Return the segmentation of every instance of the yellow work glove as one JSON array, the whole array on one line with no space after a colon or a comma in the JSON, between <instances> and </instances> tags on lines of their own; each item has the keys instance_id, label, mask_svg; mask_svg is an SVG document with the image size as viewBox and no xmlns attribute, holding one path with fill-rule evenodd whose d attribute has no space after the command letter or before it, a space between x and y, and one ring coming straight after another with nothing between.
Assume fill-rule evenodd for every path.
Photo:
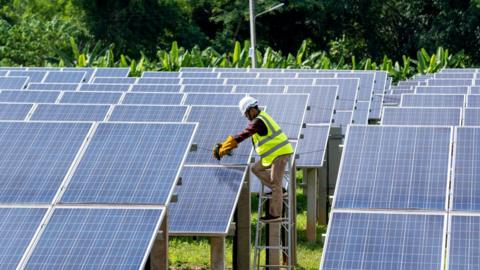
<instances>
[{"instance_id":1,"label":"yellow work glove","mask_svg":"<svg viewBox=\"0 0 480 270\"><path fill-rule=\"evenodd\" d=\"M221 142L221 146L219 150L219 154L220 158L230 153L231 150L237 148L237 144L238 145L236 141L233 137L234 136L228 136L226 140L222 143Z\"/></svg>"}]
</instances>

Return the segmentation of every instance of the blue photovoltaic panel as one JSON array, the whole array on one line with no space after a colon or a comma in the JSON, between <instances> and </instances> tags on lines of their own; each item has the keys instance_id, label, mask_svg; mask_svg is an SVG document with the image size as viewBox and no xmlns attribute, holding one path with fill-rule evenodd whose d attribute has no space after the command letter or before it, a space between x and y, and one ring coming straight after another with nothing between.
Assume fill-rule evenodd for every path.
<instances>
[{"instance_id":1,"label":"blue photovoltaic panel","mask_svg":"<svg viewBox=\"0 0 480 270\"><path fill-rule=\"evenodd\" d=\"M183 67L179 69L181 70L179 71L184 72L213 72L214 70L214 68L210 68L190 67Z\"/></svg>"},{"instance_id":2,"label":"blue photovoltaic panel","mask_svg":"<svg viewBox=\"0 0 480 270\"><path fill-rule=\"evenodd\" d=\"M121 92L65 92L61 98L60 103L72 103L93 104L117 104L122 94Z\"/></svg>"},{"instance_id":3,"label":"blue photovoltaic panel","mask_svg":"<svg viewBox=\"0 0 480 270\"><path fill-rule=\"evenodd\" d=\"M476 215L467 216L459 215L451 215L450 220L449 241L447 254L448 258L448 267L445 269L480 269L480 261L478 257L478 250L480 250L480 216Z\"/></svg>"},{"instance_id":4,"label":"blue photovoltaic panel","mask_svg":"<svg viewBox=\"0 0 480 270\"><path fill-rule=\"evenodd\" d=\"M412 87L418 86L420 85L420 81L414 80L410 80L412 81L399 81L397 85L398 86L407 86L411 87L414 86ZM421 81L423 81L422 79Z\"/></svg>"},{"instance_id":5,"label":"blue photovoltaic panel","mask_svg":"<svg viewBox=\"0 0 480 270\"><path fill-rule=\"evenodd\" d=\"M452 129L445 127L405 127L383 126L351 126L347 137L336 189L334 203L335 208L393 209L403 209L446 210L446 192L449 175L449 167L450 149Z\"/></svg>"},{"instance_id":6,"label":"blue photovoltaic panel","mask_svg":"<svg viewBox=\"0 0 480 270\"><path fill-rule=\"evenodd\" d=\"M304 138L299 140L298 145L297 151L299 155L299 158L296 162L297 167L301 168L308 167L322 167L324 162L328 138L330 129L330 125L307 125L307 127L301 131L304 135Z\"/></svg>"},{"instance_id":7,"label":"blue photovoltaic panel","mask_svg":"<svg viewBox=\"0 0 480 270\"><path fill-rule=\"evenodd\" d=\"M36 91L0 91L0 102L15 102L36 103L54 103L57 99L60 93L59 91L40 91L34 90Z\"/></svg>"},{"instance_id":8,"label":"blue photovoltaic panel","mask_svg":"<svg viewBox=\"0 0 480 270\"><path fill-rule=\"evenodd\" d=\"M479 194L480 188L478 178L480 174L480 156L478 155L480 148L480 128L472 127L466 128L457 128L457 132L455 148L455 157L453 182L452 210L475 211L480 211L480 198Z\"/></svg>"},{"instance_id":9,"label":"blue photovoltaic panel","mask_svg":"<svg viewBox=\"0 0 480 270\"><path fill-rule=\"evenodd\" d=\"M321 269L325 270L342 269L369 269L427 270L435 270L442 269L443 265L445 222L445 216L437 214L405 214L383 213L334 212L330 223L323 255Z\"/></svg>"},{"instance_id":10,"label":"blue photovoltaic panel","mask_svg":"<svg viewBox=\"0 0 480 270\"><path fill-rule=\"evenodd\" d=\"M96 84L132 84L136 83L137 79L136 77L96 77L93 79L93 83Z\"/></svg>"},{"instance_id":11,"label":"blue photovoltaic panel","mask_svg":"<svg viewBox=\"0 0 480 270\"><path fill-rule=\"evenodd\" d=\"M375 77L375 73L341 73L337 74L338 79L339 78L357 78L360 80L359 83L359 90L357 96L358 101L370 101L372 96Z\"/></svg>"},{"instance_id":12,"label":"blue photovoltaic panel","mask_svg":"<svg viewBox=\"0 0 480 270\"><path fill-rule=\"evenodd\" d=\"M37 83L42 82L44 78L47 73L46 71L25 71L17 70L19 71L13 70L8 73L8 76L13 77L28 77L29 79L29 83Z\"/></svg>"},{"instance_id":13,"label":"blue photovoltaic panel","mask_svg":"<svg viewBox=\"0 0 480 270\"><path fill-rule=\"evenodd\" d=\"M180 84L181 80L182 79L176 78L146 78L142 77L138 79L137 83L140 84Z\"/></svg>"},{"instance_id":14,"label":"blue photovoltaic panel","mask_svg":"<svg viewBox=\"0 0 480 270\"><path fill-rule=\"evenodd\" d=\"M219 94L213 93L188 93L186 98L184 102L185 105L219 105L238 106L241 99L245 97L245 94L229 94L217 93Z\"/></svg>"},{"instance_id":15,"label":"blue photovoltaic panel","mask_svg":"<svg viewBox=\"0 0 480 270\"><path fill-rule=\"evenodd\" d=\"M234 135L243 130L248 125L248 121L239 111L237 106L226 107L216 106L218 107L208 106L192 106L191 110L188 116L187 122L199 122L198 130L192 142L198 145L198 151L190 152L187 157L187 164L214 164L212 165L240 164L244 165L248 163L250 153L252 147L251 143L246 142L241 144L233 151L233 155L224 157L220 162L213 158L211 150L216 143L224 141L230 135Z\"/></svg>"},{"instance_id":16,"label":"blue photovoltaic panel","mask_svg":"<svg viewBox=\"0 0 480 270\"><path fill-rule=\"evenodd\" d=\"M31 116L30 120L49 121L104 121L106 115L110 107L109 105L94 105L72 104L39 104Z\"/></svg>"},{"instance_id":17,"label":"blue photovoltaic panel","mask_svg":"<svg viewBox=\"0 0 480 270\"><path fill-rule=\"evenodd\" d=\"M143 72L141 77L148 78L179 78L180 76L180 72Z\"/></svg>"},{"instance_id":18,"label":"blue photovoltaic panel","mask_svg":"<svg viewBox=\"0 0 480 270\"><path fill-rule=\"evenodd\" d=\"M355 103L357 99L357 95L359 84L359 79L356 78L352 79L345 78L343 79L330 79L316 79L316 85L334 85L338 86L338 100L336 101L335 108L337 110L353 110Z\"/></svg>"},{"instance_id":19,"label":"blue photovoltaic panel","mask_svg":"<svg viewBox=\"0 0 480 270\"><path fill-rule=\"evenodd\" d=\"M0 267L3 269L16 269L23 255L26 251L29 244L32 240L37 230L40 226L47 209L45 208L0 208Z\"/></svg>"},{"instance_id":20,"label":"blue photovoltaic panel","mask_svg":"<svg viewBox=\"0 0 480 270\"><path fill-rule=\"evenodd\" d=\"M388 88L387 87L387 83L388 73L385 71L376 71L375 74L374 92L375 95L383 95Z\"/></svg>"},{"instance_id":21,"label":"blue photovoltaic panel","mask_svg":"<svg viewBox=\"0 0 480 270\"><path fill-rule=\"evenodd\" d=\"M214 79L218 77L218 73L208 72L181 72L179 77L184 78L210 78Z\"/></svg>"},{"instance_id":22,"label":"blue photovoltaic panel","mask_svg":"<svg viewBox=\"0 0 480 270\"><path fill-rule=\"evenodd\" d=\"M238 85L236 86L235 87L235 93L284 93L285 91L285 86L277 85L278 86L264 85Z\"/></svg>"},{"instance_id":23,"label":"blue photovoltaic panel","mask_svg":"<svg viewBox=\"0 0 480 270\"><path fill-rule=\"evenodd\" d=\"M250 72L223 72L219 74L220 78L256 78L258 77L258 73Z\"/></svg>"},{"instance_id":24,"label":"blue photovoltaic panel","mask_svg":"<svg viewBox=\"0 0 480 270\"><path fill-rule=\"evenodd\" d=\"M156 84L158 85L150 84L135 84L134 86L133 84L131 91L134 92L173 92L177 93L181 91L182 85L174 84Z\"/></svg>"},{"instance_id":25,"label":"blue photovoltaic panel","mask_svg":"<svg viewBox=\"0 0 480 270\"><path fill-rule=\"evenodd\" d=\"M467 107L480 107L480 95L467 95Z\"/></svg>"},{"instance_id":26,"label":"blue photovoltaic panel","mask_svg":"<svg viewBox=\"0 0 480 270\"><path fill-rule=\"evenodd\" d=\"M370 102L364 101L360 101L356 103L355 109L353 112L352 120L353 124L368 124L368 117L370 109Z\"/></svg>"},{"instance_id":27,"label":"blue photovoltaic panel","mask_svg":"<svg viewBox=\"0 0 480 270\"><path fill-rule=\"evenodd\" d=\"M462 111L461 108L423 108L389 107L385 107L383 112L382 125L403 125L440 126L461 126L461 115Z\"/></svg>"},{"instance_id":28,"label":"blue photovoltaic panel","mask_svg":"<svg viewBox=\"0 0 480 270\"><path fill-rule=\"evenodd\" d=\"M126 93L126 94L121 104L140 104L161 105L180 105L182 101L184 94L178 93Z\"/></svg>"},{"instance_id":29,"label":"blue photovoltaic panel","mask_svg":"<svg viewBox=\"0 0 480 270\"><path fill-rule=\"evenodd\" d=\"M29 83L27 89L28 90L47 90L66 91L76 91L79 85L75 83L71 84L59 83Z\"/></svg>"},{"instance_id":30,"label":"blue photovoltaic panel","mask_svg":"<svg viewBox=\"0 0 480 270\"><path fill-rule=\"evenodd\" d=\"M415 93L420 94L468 94L469 90L469 86L417 86L415 92Z\"/></svg>"},{"instance_id":31,"label":"blue photovoltaic panel","mask_svg":"<svg viewBox=\"0 0 480 270\"><path fill-rule=\"evenodd\" d=\"M288 86L287 93L300 93L309 94L309 99L308 104L310 108L306 113L304 121L307 123L331 123L332 119L332 116L336 100L337 100L337 92L338 86Z\"/></svg>"},{"instance_id":32,"label":"blue photovoltaic panel","mask_svg":"<svg viewBox=\"0 0 480 270\"><path fill-rule=\"evenodd\" d=\"M314 79L305 78L301 79L290 79L275 78L271 79L270 85L313 85Z\"/></svg>"},{"instance_id":33,"label":"blue photovoltaic panel","mask_svg":"<svg viewBox=\"0 0 480 270\"><path fill-rule=\"evenodd\" d=\"M108 121L111 122L117 121L130 122L182 122L184 116L187 110L188 106L168 106L140 105L142 106L134 105L116 105Z\"/></svg>"},{"instance_id":34,"label":"blue photovoltaic panel","mask_svg":"<svg viewBox=\"0 0 480 270\"><path fill-rule=\"evenodd\" d=\"M128 68L96 68L96 70L93 76L94 77L127 77L129 73L130 69Z\"/></svg>"},{"instance_id":35,"label":"blue photovoltaic panel","mask_svg":"<svg viewBox=\"0 0 480 270\"><path fill-rule=\"evenodd\" d=\"M150 244L156 236L162 212L162 209L132 209L78 208L56 208L35 246L31 255L27 262L25 269L142 269L144 262L144 258L148 255Z\"/></svg>"},{"instance_id":36,"label":"blue photovoltaic panel","mask_svg":"<svg viewBox=\"0 0 480 270\"><path fill-rule=\"evenodd\" d=\"M424 95L416 94L418 95L410 94L402 94L401 107L445 107L443 108L450 107L460 107L460 108L464 107L465 101L465 95L432 95L422 94Z\"/></svg>"},{"instance_id":37,"label":"blue photovoltaic panel","mask_svg":"<svg viewBox=\"0 0 480 270\"><path fill-rule=\"evenodd\" d=\"M390 94L388 95L384 95L383 102L383 104L387 105L392 105L396 106L400 105L402 97L401 95L395 94Z\"/></svg>"},{"instance_id":38,"label":"blue photovoltaic panel","mask_svg":"<svg viewBox=\"0 0 480 270\"><path fill-rule=\"evenodd\" d=\"M0 104L0 120L24 120L28 114L33 105L31 104Z\"/></svg>"},{"instance_id":39,"label":"blue photovoltaic panel","mask_svg":"<svg viewBox=\"0 0 480 270\"><path fill-rule=\"evenodd\" d=\"M257 76L260 78L279 78L283 79L292 78L296 78L297 74L295 73L291 73L273 72L262 72Z\"/></svg>"},{"instance_id":40,"label":"blue photovoltaic panel","mask_svg":"<svg viewBox=\"0 0 480 270\"><path fill-rule=\"evenodd\" d=\"M29 67L25 70L34 71L59 71L62 69L59 67Z\"/></svg>"},{"instance_id":41,"label":"blue photovoltaic panel","mask_svg":"<svg viewBox=\"0 0 480 270\"><path fill-rule=\"evenodd\" d=\"M67 173L91 126L89 123L50 123L28 122L2 122L0 126L0 146L2 150L0 154L0 203L51 203Z\"/></svg>"},{"instance_id":42,"label":"blue photovoltaic panel","mask_svg":"<svg viewBox=\"0 0 480 270\"><path fill-rule=\"evenodd\" d=\"M378 120L381 119L382 110L383 106L383 100L384 96L382 95L373 95L372 100L370 106L370 111L368 115L368 119Z\"/></svg>"},{"instance_id":43,"label":"blue photovoltaic panel","mask_svg":"<svg viewBox=\"0 0 480 270\"><path fill-rule=\"evenodd\" d=\"M409 89L401 89L395 88L391 90L392 94L414 94L415 92L415 90Z\"/></svg>"},{"instance_id":44,"label":"blue photovoltaic panel","mask_svg":"<svg viewBox=\"0 0 480 270\"><path fill-rule=\"evenodd\" d=\"M177 174L183 163L183 158L190 146L190 140L196 128L196 124L154 124L100 123L96 130L61 199L62 203L103 203L126 204L151 204L166 205L169 199L169 195L177 180Z\"/></svg>"},{"instance_id":45,"label":"blue photovoltaic panel","mask_svg":"<svg viewBox=\"0 0 480 270\"><path fill-rule=\"evenodd\" d=\"M234 86L230 85L184 85L183 92L201 92L220 93L231 93L233 89Z\"/></svg>"},{"instance_id":46,"label":"blue photovoltaic panel","mask_svg":"<svg viewBox=\"0 0 480 270\"><path fill-rule=\"evenodd\" d=\"M8 70L6 71L11 70L27 70L27 68L25 67L0 67L0 70Z\"/></svg>"},{"instance_id":47,"label":"blue photovoltaic panel","mask_svg":"<svg viewBox=\"0 0 480 270\"><path fill-rule=\"evenodd\" d=\"M341 128L341 132L344 136L346 134L348 126L352 124L353 116L353 111L336 111L334 115L333 114L332 126L339 127Z\"/></svg>"},{"instance_id":48,"label":"blue photovoltaic panel","mask_svg":"<svg viewBox=\"0 0 480 270\"><path fill-rule=\"evenodd\" d=\"M464 111L464 116L463 125L466 126L480 126L480 108L465 108Z\"/></svg>"},{"instance_id":49,"label":"blue photovoltaic panel","mask_svg":"<svg viewBox=\"0 0 480 270\"><path fill-rule=\"evenodd\" d=\"M335 72L329 72L315 73L299 72L301 73L297 73L298 78L316 78L314 79L321 78L333 78L337 75L336 74Z\"/></svg>"},{"instance_id":50,"label":"blue photovoltaic panel","mask_svg":"<svg viewBox=\"0 0 480 270\"><path fill-rule=\"evenodd\" d=\"M474 81L473 80L465 79L430 79L427 81L427 85L430 86L470 86L474 85Z\"/></svg>"},{"instance_id":51,"label":"blue photovoltaic panel","mask_svg":"<svg viewBox=\"0 0 480 270\"><path fill-rule=\"evenodd\" d=\"M7 70L0 70L0 77L6 76L9 71Z\"/></svg>"},{"instance_id":52,"label":"blue photovoltaic panel","mask_svg":"<svg viewBox=\"0 0 480 270\"><path fill-rule=\"evenodd\" d=\"M475 77L475 72L470 72L460 73L454 72L456 73L440 73L442 72L434 74L434 78L437 79L474 79Z\"/></svg>"},{"instance_id":53,"label":"blue photovoltaic panel","mask_svg":"<svg viewBox=\"0 0 480 270\"><path fill-rule=\"evenodd\" d=\"M181 83L186 85L191 84L196 84L215 85L222 85L227 80L225 79L203 78L183 78L181 81Z\"/></svg>"},{"instance_id":54,"label":"blue photovoltaic panel","mask_svg":"<svg viewBox=\"0 0 480 270\"><path fill-rule=\"evenodd\" d=\"M0 89L11 90L19 90L24 89L28 81L28 77L0 77Z\"/></svg>"},{"instance_id":55,"label":"blue photovoltaic panel","mask_svg":"<svg viewBox=\"0 0 480 270\"><path fill-rule=\"evenodd\" d=\"M86 72L80 71L49 71L46 76L43 82L46 83L79 83L83 81L85 77Z\"/></svg>"},{"instance_id":56,"label":"blue photovoltaic panel","mask_svg":"<svg viewBox=\"0 0 480 270\"><path fill-rule=\"evenodd\" d=\"M471 86L470 89L470 94L480 94L480 86Z\"/></svg>"},{"instance_id":57,"label":"blue photovoltaic panel","mask_svg":"<svg viewBox=\"0 0 480 270\"><path fill-rule=\"evenodd\" d=\"M125 92L129 90L131 86L132 85L126 84L100 84L94 83L90 84L81 84L79 91L112 91Z\"/></svg>"},{"instance_id":58,"label":"blue photovoltaic panel","mask_svg":"<svg viewBox=\"0 0 480 270\"><path fill-rule=\"evenodd\" d=\"M283 132L287 135L289 139L298 139L299 133L304 121L303 121L306 108L308 101L308 94L258 94L255 93L250 95L257 99L259 106L266 106L266 111L277 123L281 128ZM286 109L288 109L288 113L284 113Z\"/></svg>"},{"instance_id":59,"label":"blue photovoltaic panel","mask_svg":"<svg viewBox=\"0 0 480 270\"><path fill-rule=\"evenodd\" d=\"M244 68L213 68L215 69L207 68L198 68L198 69L194 71L199 72L204 72L208 71L221 72L239 72L243 73L248 71L252 72L256 72L260 69L256 69L248 68L250 69ZM187 70L183 70L181 71L185 71Z\"/></svg>"},{"instance_id":60,"label":"blue photovoltaic panel","mask_svg":"<svg viewBox=\"0 0 480 270\"><path fill-rule=\"evenodd\" d=\"M227 85L268 85L270 79L264 78L228 78L226 82Z\"/></svg>"},{"instance_id":61,"label":"blue photovoltaic panel","mask_svg":"<svg viewBox=\"0 0 480 270\"><path fill-rule=\"evenodd\" d=\"M66 68L62 68L62 71L80 71L85 72L84 82L89 82L92 76L95 71L95 69L93 68L74 68L68 67Z\"/></svg>"},{"instance_id":62,"label":"blue photovoltaic panel","mask_svg":"<svg viewBox=\"0 0 480 270\"><path fill-rule=\"evenodd\" d=\"M226 235L230 226L231 219L235 210L236 200L241 189L246 167L187 167L182 170L182 185L175 188L178 195L178 202L174 203L169 206L169 234L186 234L190 235L215 234Z\"/></svg>"}]
</instances>

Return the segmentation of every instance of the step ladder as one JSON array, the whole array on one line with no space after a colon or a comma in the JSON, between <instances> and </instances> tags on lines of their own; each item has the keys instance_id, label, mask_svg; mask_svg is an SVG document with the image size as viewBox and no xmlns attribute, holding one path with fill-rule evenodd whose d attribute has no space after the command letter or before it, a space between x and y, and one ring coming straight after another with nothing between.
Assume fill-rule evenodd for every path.
<instances>
[{"instance_id":1,"label":"step ladder","mask_svg":"<svg viewBox=\"0 0 480 270\"><path fill-rule=\"evenodd\" d=\"M256 229L253 266L252 269L294 269L295 260L294 257L295 251L294 251L296 235L295 220L296 211L295 207L296 203L295 196L295 169L291 160L293 156L288 161L283 179L284 187L286 184L287 194L283 194L283 213L281 221L273 222L264 222L259 219L264 216L264 212L268 212L269 200L272 196L266 194L265 186L261 182L261 190L259 194L258 213L258 219ZM262 252L264 255L264 263L261 262Z\"/></svg>"}]
</instances>

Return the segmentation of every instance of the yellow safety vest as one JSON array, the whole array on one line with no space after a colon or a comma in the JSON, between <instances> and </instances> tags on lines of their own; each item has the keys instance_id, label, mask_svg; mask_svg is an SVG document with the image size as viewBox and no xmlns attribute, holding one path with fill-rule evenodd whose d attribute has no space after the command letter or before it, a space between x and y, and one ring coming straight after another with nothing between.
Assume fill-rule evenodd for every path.
<instances>
[{"instance_id":1,"label":"yellow safety vest","mask_svg":"<svg viewBox=\"0 0 480 270\"><path fill-rule=\"evenodd\" d=\"M265 112L261 111L256 118L262 120L266 126L268 131L265 136L261 136L257 133L252 136L253 143L255 147L256 152L261 158L262 165L266 167L270 166L276 157L283 155L291 154L294 152L291 144L289 143L287 135L281 130L279 125Z\"/></svg>"}]
</instances>

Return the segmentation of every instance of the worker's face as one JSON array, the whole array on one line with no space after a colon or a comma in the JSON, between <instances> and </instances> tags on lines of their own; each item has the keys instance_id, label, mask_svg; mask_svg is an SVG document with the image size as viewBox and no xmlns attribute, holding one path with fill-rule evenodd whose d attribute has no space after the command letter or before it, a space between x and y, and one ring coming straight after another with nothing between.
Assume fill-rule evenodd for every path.
<instances>
[{"instance_id":1,"label":"worker's face","mask_svg":"<svg viewBox=\"0 0 480 270\"><path fill-rule=\"evenodd\" d=\"M257 116L257 112L256 109L252 108L250 109L248 109L245 114L246 118L250 121L252 121Z\"/></svg>"}]
</instances>

